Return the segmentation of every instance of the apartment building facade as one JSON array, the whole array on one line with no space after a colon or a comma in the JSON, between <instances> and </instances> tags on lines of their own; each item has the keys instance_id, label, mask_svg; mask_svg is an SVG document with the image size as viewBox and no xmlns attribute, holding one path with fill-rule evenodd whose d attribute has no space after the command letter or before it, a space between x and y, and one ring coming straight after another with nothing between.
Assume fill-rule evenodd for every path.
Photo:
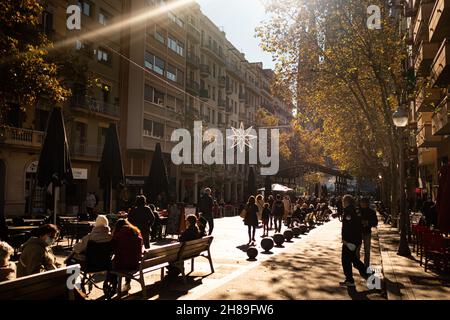
<instances>
[{"instance_id":1,"label":"apartment building facade","mask_svg":"<svg viewBox=\"0 0 450 320\"><path fill-rule=\"evenodd\" d=\"M408 24L407 44L411 46L410 55L410 64L420 85L417 89L417 93L410 109L411 117L417 123L416 142L418 149L418 183L423 195L436 197L438 182L438 172L442 164L448 163L450 154L450 102L449 98L450 76L450 0L411 0L407 2L406 15L409 19Z\"/></svg>"},{"instance_id":2,"label":"apartment building facade","mask_svg":"<svg viewBox=\"0 0 450 320\"><path fill-rule=\"evenodd\" d=\"M255 114L261 106L278 115L280 108L289 108L270 93L271 72L258 63L250 63L245 57L227 38L225 33L203 14L198 4L194 3L168 11L163 7L171 1L148 0L49 0L42 17L42 29L55 44L68 39L79 39L69 46L55 51L69 67L64 75L64 85L72 90L72 95L63 106L67 135L74 170L75 184L62 188L60 203L61 212L74 215L84 211L87 192L96 192L100 201L98 206L101 210L103 196L97 176L106 130L111 123L117 123L126 179L121 190L115 191L113 207L119 207L142 191L145 180L149 172L156 144L161 144L170 179L170 196L173 200L195 203L199 200L200 190L206 186L214 187L218 198L228 202L243 201L249 166L245 165L221 165L213 166L191 165L174 166L169 156L174 143L169 140L174 129L181 128L191 129L195 121L202 121L204 128L219 128L225 136L225 130L243 123L245 127L255 126ZM47 207L49 191L36 187L36 169L48 117L52 106L41 104L24 117L12 117L0 143L0 206L7 216L40 213ZM69 30L66 26L67 15L66 10L69 5L79 5L81 13L81 30ZM121 22L122 26L111 32L96 32L92 37L84 39L84 35ZM151 11L158 12L131 24L127 23L128 19ZM290 121L287 116L282 122Z\"/></svg>"},{"instance_id":3,"label":"apartment building facade","mask_svg":"<svg viewBox=\"0 0 450 320\"><path fill-rule=\"evenodd\" d=\"M95 41L76 41L68 47L56 48L54 54L59 56L58 64L63 65L64 73L62 79L63 84L72 91L72 96L63 104L63 108L67 137L71 155L75 184L62 187L60 203L61 210L69 214L76 214L84 211L86 192L100 192L97 174L106 132L110 123L117 123L120 117L119 108L119 60L111 50L119 50L120 42L118 36L110 35L105 36L99 35ZM34 110L30 110L25 116L11 115L0 152L2 185L2 208L6 215L35 214L44 212L48 201L49 191L36 186L36 170L47 122L52 106L45 103L39 103ZM49 0L41 18L41 29L55 45L72 37L77 37L114 23L121 13L122 5L120 0L73 1ZM81 13L81 30L70 30L66 27L67 11L68 5L79 5Z\"/></svg>"}]
</instances>

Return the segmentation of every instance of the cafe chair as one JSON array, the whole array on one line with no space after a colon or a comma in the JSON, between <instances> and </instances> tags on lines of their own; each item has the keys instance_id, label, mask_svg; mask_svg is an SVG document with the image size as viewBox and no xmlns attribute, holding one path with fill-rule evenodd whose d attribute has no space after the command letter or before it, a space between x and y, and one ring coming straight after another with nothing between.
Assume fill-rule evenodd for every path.
<instances>
[{"instance_id":1,"label":"cafe chair","mask_svg":"<svg viewBox=\"0 0 450 320\"><path fill-rule=\"evenodd\" d=\"M98 289L102 289L95 283L94 279L96 274L101 273L107 273L111 269L112 263L112 242L97 242L89 240L87 246L85 253L86 260L81 264L81 272L82 276L81 285L81 289L83 293L86 293L86 284L88 288L88 295L92 290L94 286Z\"/></svg>"},{"instance_id":2,"label":"cafe chair","mask_svg":"<svg viewBox=\"0 0 450 320\"><path fill-rule=\"evenodd\" d=\"M424 254L424 269L426 273L428 266L428 261L432 260L437 268L440 269L442 263L442 270L446 270L448 262L449 253L445 245L443 236L438 232L427 232L423 234Z\"/></svg>"}]
</instances>

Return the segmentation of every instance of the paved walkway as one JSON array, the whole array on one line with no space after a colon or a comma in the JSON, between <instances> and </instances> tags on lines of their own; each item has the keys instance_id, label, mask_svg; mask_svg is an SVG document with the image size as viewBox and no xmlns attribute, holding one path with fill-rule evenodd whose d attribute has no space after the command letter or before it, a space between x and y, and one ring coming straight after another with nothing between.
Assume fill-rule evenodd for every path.
<instances>
[{"instance_id":1,"label":"paved walkway","mask_svg":"<svg viewBox=\"0 0 450 320\"><path fill-rule=\"evenodd\" d=\"M397 255L397 251L399 243L399 234L398 229L394 228L389 225L382 222L381 218L379 218L380 222L378 227L378 231L380 236L380 243L387 295L389 300L423 300L427 299L446 300L450 300L450 276L443 277L430 270L425 272L423 267L419 263L419 259L415 253L409 258L402 257Z\"/></svg>"}]
</instances>

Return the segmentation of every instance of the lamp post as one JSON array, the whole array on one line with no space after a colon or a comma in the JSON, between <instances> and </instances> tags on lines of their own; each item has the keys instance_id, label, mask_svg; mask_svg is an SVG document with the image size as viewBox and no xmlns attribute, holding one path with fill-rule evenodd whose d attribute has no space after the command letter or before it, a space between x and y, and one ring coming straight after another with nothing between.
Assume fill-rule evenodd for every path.
<instances>
[{"instance_id":1,"label":"lamp post","mask_svg":"<svg viewBox=\"0 0 450 320\"><path fill-rule=\"evenodd\" d=\"M398 250L397 254L401 256L410 256L411 254L407 239L407 227L406 222L408 221L407 217L405 195L404 189L405 181L405 173L404 162L405 158L404 133L406 127L408 123L408 114L404 106L400 106L393 115L393 120L394 124L399 130L400 135L399 144L399 153L400 155L399 160L400 182L400 241Z\"/></svg>"}]
</instances>

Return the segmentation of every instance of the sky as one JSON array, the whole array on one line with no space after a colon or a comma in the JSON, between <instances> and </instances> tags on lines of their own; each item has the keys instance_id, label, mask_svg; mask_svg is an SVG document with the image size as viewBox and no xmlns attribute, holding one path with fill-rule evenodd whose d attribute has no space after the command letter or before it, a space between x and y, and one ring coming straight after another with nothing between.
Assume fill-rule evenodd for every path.
<instances>
[{"instance_id":1,"label":"sky","mask_svg":"<svg viewBox=\"0 0 450 320\"><path fill-rule=\"evenodd\" d=\"M253 62L263 62L265 68L274 68L274 63L271 54L264 52L259 46L260 41L255 36L255 28L259 26L261 21L267 18L264 7L259 0L197 0L204 14L210 18L219 28L223 28L229 41L238 49L245 54L248 61Z\"/></svg>"}]
</instances>

